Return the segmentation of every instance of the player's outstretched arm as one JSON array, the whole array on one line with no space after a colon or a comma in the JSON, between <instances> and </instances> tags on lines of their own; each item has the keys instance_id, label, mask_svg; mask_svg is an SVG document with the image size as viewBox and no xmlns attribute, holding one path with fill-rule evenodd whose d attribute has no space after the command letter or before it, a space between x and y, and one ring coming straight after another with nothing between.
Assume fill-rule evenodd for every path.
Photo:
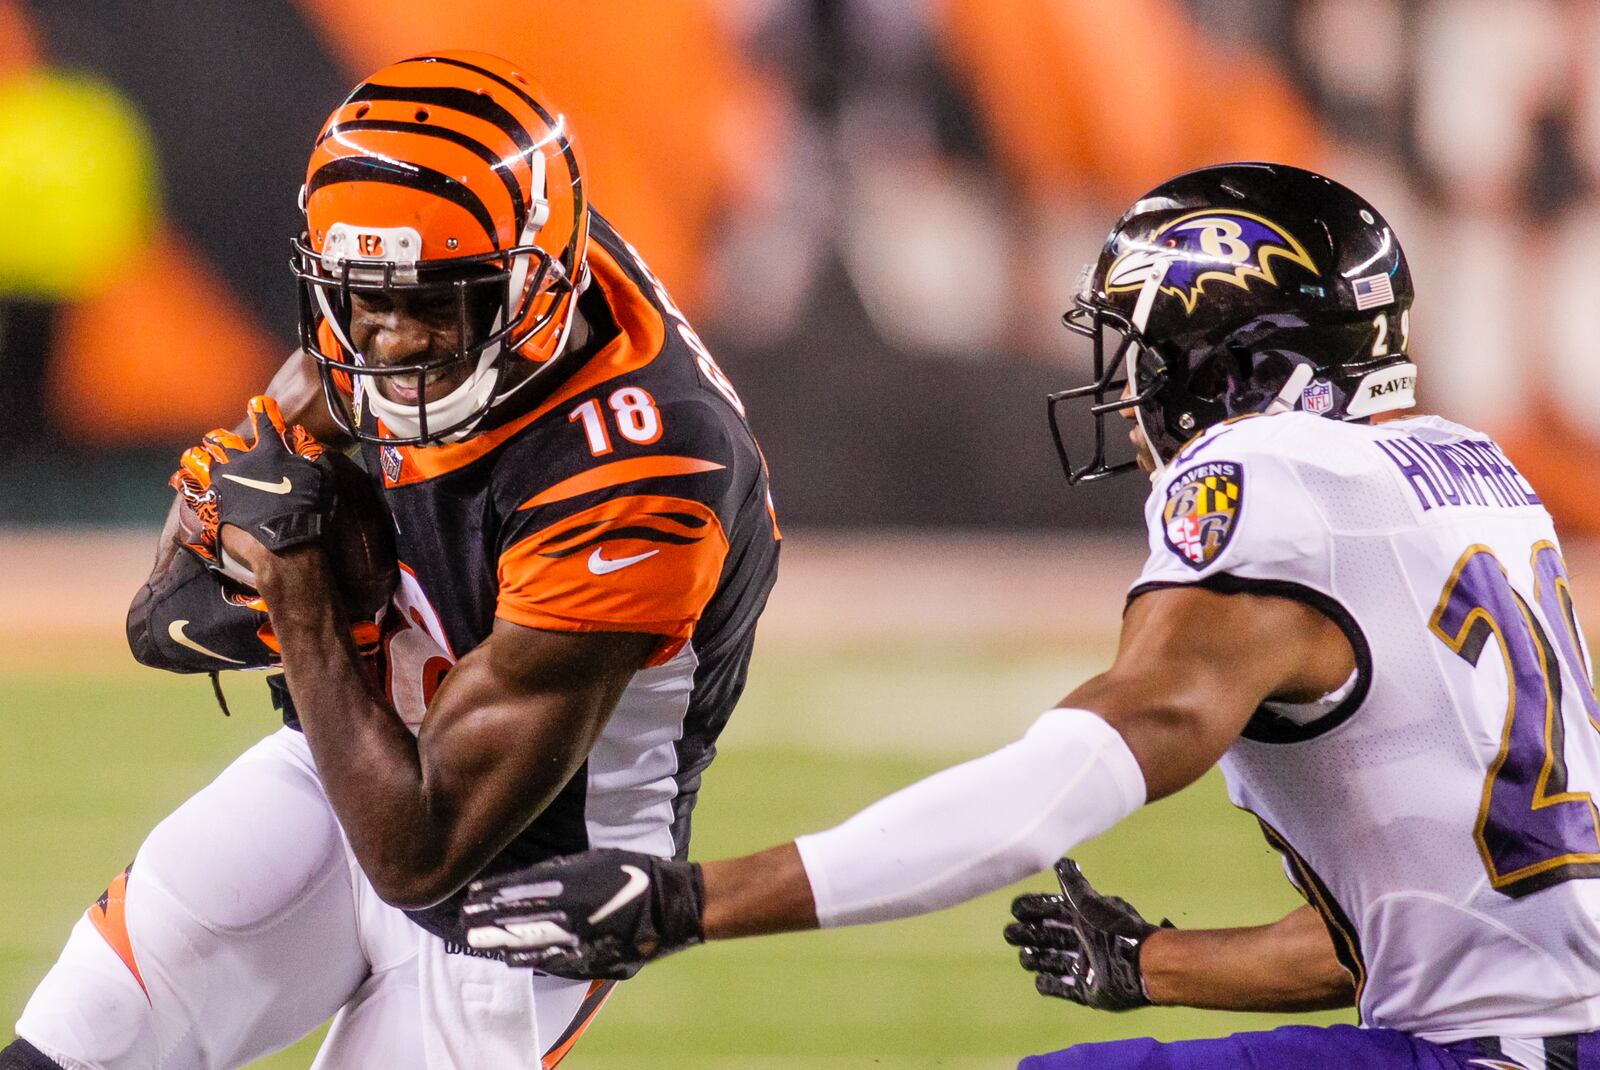
<instances>
[{"instance_id":1,"label":"player's outstretched arm","mask_svg":"<svg viewBox=\"0 0 1600 1070\"><path fill-rule=\"evenodd\" d=\"M1349 642L1333 621L1299 601L1270 595L1219 593L1197 587L1171 587L1144 593L1127 611L1116 663L1042 716L1021 740L991 754L945 771L878 802L834 829L752 856L704 864L694 880L653 878L664 867L688 865L606 856L531 867L512 879L477 888L468 920L478 945L513 949L512 961L581 974L640 962L702 940L885 920L938 910L999 888L1040 870L1145 803L1180 790L1211 768L1264 700L1309 701L1339 689L1356 668ZM598 909L625 890L651 923L694 916L699 926L627 931L625 911ZM691 912L658 898L667 890L698 898Z\"/></svg>"},{"instance_id":2,"label":"player's outstretched arm","mask_svg":"<svg viewBox=\"0 0 1600 1070\"><path fill-rule=\"evenodd\" d=\"M1103 1010L1119 1011L1154 1005L1260 1012L1298 1012L1351 1006L1354 998L1353 978L1338 962L1327 928L1313 910L1305 906L1270 925L1213 930L1181 930L1148 922L1129 902L1097 891L1070 858L1055 864L1060 893L1022 895L1013 902L1014 921L1005 928L1005 940L1018 948L1022 967L1033 974L1037 992Z\"/></svg>"}]
</instances>

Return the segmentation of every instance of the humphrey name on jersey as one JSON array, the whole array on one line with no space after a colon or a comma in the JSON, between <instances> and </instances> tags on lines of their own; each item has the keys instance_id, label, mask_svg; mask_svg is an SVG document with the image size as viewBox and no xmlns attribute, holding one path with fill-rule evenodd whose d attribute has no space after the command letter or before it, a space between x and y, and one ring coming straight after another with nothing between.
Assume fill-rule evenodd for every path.
<instances>
[{"instance_id":1,"label":"humphrey name on jersey","mask_svg":"<svg viewBox=\"0 0 1600 1070\"><path fill-rule=\"evenodd\" d=\"M1539 497L1497 444L1486 438L1466 438L1453 442L1429 442L1411 435L1377 440L1376 444L1402 472L1424 511L1449 506L1496 506L1511 508L1543 504Z\"/></svg>"}]
</instances>

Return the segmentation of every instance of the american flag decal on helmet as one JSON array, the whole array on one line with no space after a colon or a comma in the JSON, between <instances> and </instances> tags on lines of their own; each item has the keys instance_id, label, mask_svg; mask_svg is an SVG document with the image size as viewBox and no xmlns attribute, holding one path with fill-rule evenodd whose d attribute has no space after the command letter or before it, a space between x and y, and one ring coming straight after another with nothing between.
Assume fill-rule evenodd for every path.
<instances>
[{"instance_id":1,"label":"american flag decal on helmet","mask_svg":"<svg viewBox=\"0 0 1600 1070\"><path fill-rule=\"evenodd\" d=\"M1362 311L1394 303L1393 285L1389 275L1384 272L1354 280L1352 284L1357 309Z\"/></svg>"}]
</instances>

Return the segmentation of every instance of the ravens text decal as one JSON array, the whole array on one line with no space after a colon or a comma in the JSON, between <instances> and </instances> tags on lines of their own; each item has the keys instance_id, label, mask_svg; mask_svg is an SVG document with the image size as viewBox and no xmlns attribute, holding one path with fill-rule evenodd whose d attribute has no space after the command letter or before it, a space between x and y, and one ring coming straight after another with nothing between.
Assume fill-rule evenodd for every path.
<instances>
[{"instance_id":1,"label":"ravens text decal","mask_svg":"<svg viewBox=\"0 0 1600 1070\"><path fill-rule=\"evenodd\" d=\"M1221 554L1233 534L1242 500L1243 478L1242 466L1232 461L1214 461L1193 466L1180 474L1169 487L1163 512L1164 536L1167 546L1187 565L1196 570L1203 570Z\"/></svg>"}]
</instances>

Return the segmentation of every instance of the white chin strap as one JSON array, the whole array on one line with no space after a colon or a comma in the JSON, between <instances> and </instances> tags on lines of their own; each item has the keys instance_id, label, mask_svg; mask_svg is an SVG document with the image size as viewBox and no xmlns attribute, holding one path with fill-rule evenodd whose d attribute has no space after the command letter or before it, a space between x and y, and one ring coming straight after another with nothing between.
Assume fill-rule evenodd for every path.
<instances>
[{"instance_id":1,"label":"white chin strap","mask_svg":"<svg viewBox=\"0 0 1600 1070\"><path fill-rule=\"evenodd\" d=\"M1264 411L1267 416L1295 410L1305 389L1309 384L1314 374L1312 366L1302 363L1295 366L1279 393Z\"/></svg>"},{"instance_id":2,"label":"white chin strap","mask_svg":"<svg viewBox=\"0 0 1600 1070\"><path fill-rule=\"evenodd\" d=\"M466 422L484 402L494 383L493 366L502 348L499 344L488 346L480 356L476 367L463 383L444 397L424 402L430 428L444 427L457 429L438 437L440 441L457 441L471 431ZM417 414L417 405L393 402L382 395L375 376L356 376L356 389L362 392L357 409L364 403L398 437L415 437L421 433L421 422ZM321 313L341 346L364 365L359 350L341 327L325 293L319 287L316 297ZM498 329L499 319L497 314L494 329Z\"/></svg>"}]
</instances>

